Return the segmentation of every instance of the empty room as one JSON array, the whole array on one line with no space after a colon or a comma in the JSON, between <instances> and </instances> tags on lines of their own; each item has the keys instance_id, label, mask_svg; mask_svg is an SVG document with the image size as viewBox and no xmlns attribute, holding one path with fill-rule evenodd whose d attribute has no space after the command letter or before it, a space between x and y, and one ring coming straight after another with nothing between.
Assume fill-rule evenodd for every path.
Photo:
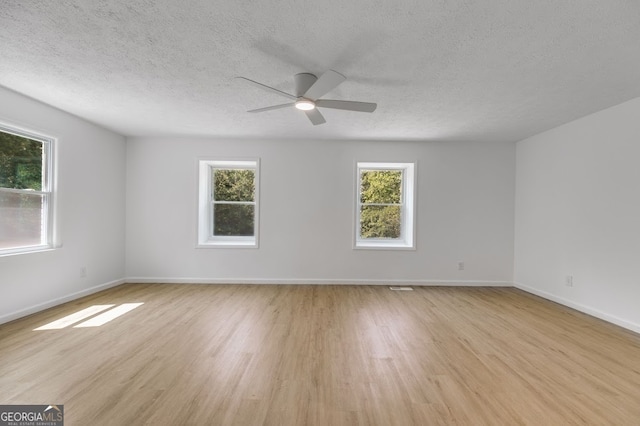
<instances>
[{"instance_id":1,"label":"empty room","mask_svg":"<svg viewBox=\"0 0 640 426\"><path fill-rule=\"evenodd\" d=\"M0 2L0 425L640 425L640 16L640 2L554 0L351 2L82 0Z\"/></svg>"}]
</instances>

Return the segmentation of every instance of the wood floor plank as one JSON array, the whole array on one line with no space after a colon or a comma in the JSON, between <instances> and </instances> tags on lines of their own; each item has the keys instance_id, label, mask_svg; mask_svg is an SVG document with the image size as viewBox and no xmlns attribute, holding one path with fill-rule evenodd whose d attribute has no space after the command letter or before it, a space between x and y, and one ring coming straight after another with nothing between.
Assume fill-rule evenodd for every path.
<instances>
[{"instance_id":1,"label":"wood floor plank","mask_svg":"<svg viewBox=\"0 0 640 426\"><path fill-rule=\"evenodd\" d=\"M0 326L0 404L64 404L66 425L498 425L640 425L640 335L512 288L470 288L418 287L412 292L395 292L380 286L211 285L127 284ZM33 329L96 304L143 303L137 308L99 327L37 331Z\"/></svg>"}]
</instances>

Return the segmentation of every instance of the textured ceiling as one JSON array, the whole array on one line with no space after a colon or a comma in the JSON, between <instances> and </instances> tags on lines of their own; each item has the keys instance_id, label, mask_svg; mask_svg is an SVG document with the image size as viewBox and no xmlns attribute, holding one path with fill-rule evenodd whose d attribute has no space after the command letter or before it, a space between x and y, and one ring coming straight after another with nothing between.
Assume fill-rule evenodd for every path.
<instances>
[{"instance_id":1,"label":"textured ceiling","mask_svg":"<svg viewBox=\"0 0 640 426\"><path fill-rule=\"evenodd\" d=\"M0 85L29 96L126 135L190 135L250 138L468 140L480 141L514 141L640 95L640 0L495 0L491 1L447 0L390 1L386 0L259 1L91 0L1 0L0 5ZM348 80L324 97L379 103L373 114L322 109L328 124L313 127L302 113L290 108L249 115L246 110L287 102L287 100L233 78L243 76L293 93L293 75L300 72L321 73L330 68L345 75Z\"/></svg>"}]
</instances>

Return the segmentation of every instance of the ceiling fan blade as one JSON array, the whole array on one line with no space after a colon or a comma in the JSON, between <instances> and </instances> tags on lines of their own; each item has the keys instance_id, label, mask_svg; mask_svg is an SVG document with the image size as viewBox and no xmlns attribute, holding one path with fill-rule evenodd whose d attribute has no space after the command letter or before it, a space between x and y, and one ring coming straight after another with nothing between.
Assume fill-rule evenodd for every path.
<instances>
[{"instance_id":1,"label":"ceiling fan blade","mask_svg":"<svg viewBox=\"0 0 640 426\"><path fill-rule=\"evenodd\" d=\"M303 97L313 100L315 100L321 97L325 94L332 90L344 81L346 80L346 77L339 73L333 70L329 70L323 74L318 79L305 93Z\"/></svg>"},{"instance_id":2,"label":"ceiling fan blade","mask_svg":"<svg viewBox=\"0 0 640 426\"><path fill-rule=\"evenodd\" d=\"M307 116L312 123L313 125L317 125L326 123L326 121L321 113L316 109L311 109L313 110L304 111Z\"/></svg>"},{"instance_id":3,"label":"ceiling fan blade","mask_svg":"<svg viewBox=\"0 0 640 426\"><path fill-rule=\"evenodd\" d=\"M255 113L262 112L272 110L280 109L293 106L296 104L294 103L285 103L287 104L282 104L266 107L250 110L246 112Z\"/></svg>"},{"instance_id":4,"label":"ceiling fan blade","mask_svg":"<svg viewBox=\"0 0 640 426\"><path fill-rule=\"evenodd\" d=\"M296 100L298 98L295 96L287 93L274 88L255 81L244 77L236 77L236 79L239 79L244 80L260 88L286 97L290 99Z\"/></svg>"},{"instance_id":5,"label":"ceiling fan blade","mask_svg":"<svg viewBox=\"0 0 640 426\"><path fill-rule=\"evenodd\" d=\"M350 101L332 100L327 100L322 99L315 101L316 107L320 107L338 109L345 110L361 112L373 112L377 107L376 103Z\"/></svg>"}]
</instances>

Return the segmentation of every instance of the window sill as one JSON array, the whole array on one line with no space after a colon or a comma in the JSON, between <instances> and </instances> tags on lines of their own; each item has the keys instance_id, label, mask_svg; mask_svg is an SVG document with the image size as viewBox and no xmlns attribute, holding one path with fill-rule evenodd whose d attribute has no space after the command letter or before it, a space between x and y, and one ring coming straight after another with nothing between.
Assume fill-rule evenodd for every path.
<instances>
[{"instance_id":1,"label":"window sill","mask_svg":"<svg viewBox=\"0 0 640 426\"><path fill-rule=\"evenodd\" d=\"M415 246L404 241L364 241L359 241L354 244L354 249L377 250L416 250Z\"/></svg>"},{"instance_id":2,"label":"window sill","mask_svg":"<svg viewBox=\"0 0 640 426\"><path fill-rule=\"evenodd\" d=\"M211 241L207 242L201 242L195 247L200 249L202 248L206 249L211 248L258 248L257 241Z\"/></svg>"},{"instance_id":3,"label":"window sill","mask_svg":"<svg viewBox=\"0 0 640 426\"><path fill-rule=\"evenodd\" d=\"M21 255L53 251L57 248L49 246L37 246L35 247L31 247L16 249L10 249L0 250L0 257L5 257Z\"/></svg>"}]
</instances>

